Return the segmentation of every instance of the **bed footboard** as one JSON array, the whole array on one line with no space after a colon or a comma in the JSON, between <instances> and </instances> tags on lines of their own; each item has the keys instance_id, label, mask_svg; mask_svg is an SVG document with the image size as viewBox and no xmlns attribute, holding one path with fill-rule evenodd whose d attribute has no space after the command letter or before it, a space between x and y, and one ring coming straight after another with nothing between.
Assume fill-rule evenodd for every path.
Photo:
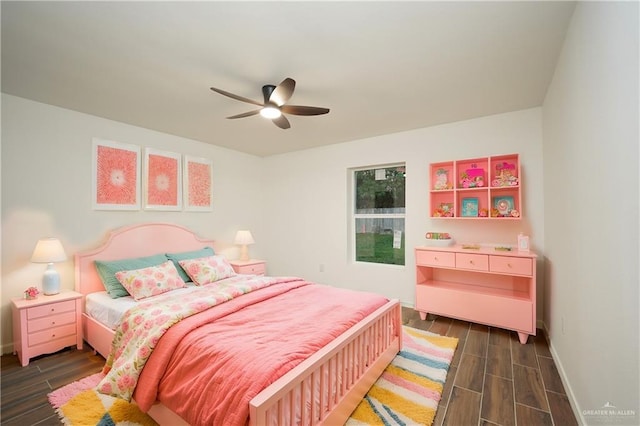
<instances>
[{"instance_id":1,"label":"bed footboard","mask_svg":"<svg viewBox=\"0 0 640 426\"><path fill-rule=\"evenodd\" d=\"M280 378L250 401L250 422L251 426L276 425L292 425L343 424L401 348L402 336L401 307L398 300L392 300L368 316L341 336Z\"/></svg>"}]
</instances>

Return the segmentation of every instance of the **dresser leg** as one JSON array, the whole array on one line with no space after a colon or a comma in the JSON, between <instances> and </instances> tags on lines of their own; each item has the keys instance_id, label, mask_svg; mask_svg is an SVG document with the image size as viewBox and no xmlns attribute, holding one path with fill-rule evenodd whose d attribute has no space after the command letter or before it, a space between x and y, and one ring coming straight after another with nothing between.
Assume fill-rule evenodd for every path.
<instances>
[{"instance_id":1,"label":"dresser leg","mask_svg":"<svg viewBox=\"0 0 640 426\"><path fill-rule=\"evenodd\" d=\"M518 334L519 340L521 344L525 344L527 343L528 335L529 334L518 332Z\"/></svg>"},{"instance_id":2,"label":"dresser leg","mask_svg":"<svg viewBox=\"0 0 640 426\"><path fill-rule=\"evenodd\" d=\"M420 311L419 314L419 315L421 319L422 320L426 320L427 316L427 313L425 312Z\"/></svg>"}]
</instances>

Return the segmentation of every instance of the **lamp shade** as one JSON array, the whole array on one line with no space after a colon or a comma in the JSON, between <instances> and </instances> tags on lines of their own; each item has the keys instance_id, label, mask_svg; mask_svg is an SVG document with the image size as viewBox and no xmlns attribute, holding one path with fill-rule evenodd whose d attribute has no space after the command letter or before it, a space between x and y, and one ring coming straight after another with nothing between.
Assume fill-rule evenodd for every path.
<instances>
[{"instance_id":1,"label":"lamp shade","mask_svg":"<svg viewBox=\"0 0 640 426\"><path fill-rule=\"evenodd\" d=\"M254 244L255 242L250 231L248 230L238 230L235 237L234 243L240 245L245 245Z\"/></svg>"},{"instance_id":2,"label":"lamp shade","mask_svg":"<svg viewBox=\"0 0 640 426\"><path fill-rule=\"evenodd\" d=\"M31 262L38 263L49 263L62 262L67 259L64 249L60 241L55 238L47 238L39 240L34 250L31 258Z\"/></svg>"}]
</instances>

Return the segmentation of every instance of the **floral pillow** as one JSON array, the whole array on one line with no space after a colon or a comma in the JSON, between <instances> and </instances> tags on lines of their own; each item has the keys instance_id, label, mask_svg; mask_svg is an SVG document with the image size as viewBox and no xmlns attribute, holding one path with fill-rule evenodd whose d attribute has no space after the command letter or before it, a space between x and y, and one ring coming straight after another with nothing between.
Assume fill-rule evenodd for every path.
<instances>
[{"instance_id":1,"label":"floral pillow","mask_svg":"<svg viewBox=\"0 0 640 426\"><path fill-rule=\"evenodd\" d=\"M229 262L223 256L215 255L212 256L194 259L182 260L178 262L186 272L197 285L202 285L212 283L216 281L236 275L236 274Z\"/></svg>"},{"instance_id":2,"label":"floral pillow","mask_svg":"<svg viewBox=\"0 0 640 426\"><path fill-rule=\"evenodd\" d=\"M125 271L120 271L115 274L118 281L122 284L135 300L139 300L148 297L160 294L176 289L186 287L186 285L179 275L177 270L172 261L168 260L160 265L133 270Z\"/></svg>"}]
</instances>

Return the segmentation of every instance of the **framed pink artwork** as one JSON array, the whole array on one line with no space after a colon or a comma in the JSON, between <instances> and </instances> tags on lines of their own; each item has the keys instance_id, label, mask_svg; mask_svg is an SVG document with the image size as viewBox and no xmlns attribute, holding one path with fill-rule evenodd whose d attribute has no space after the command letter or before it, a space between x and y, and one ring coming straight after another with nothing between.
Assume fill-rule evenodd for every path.
<instances>
[{"instance_id":1,"label":"framed pink artwork","mask_svg":"<svg viewBox=\"0 0 640 426\"><path fill-rule=\"evenodd\" d=\"M212 175L212 163L210 159L198 158L185 155L184 160L183 178L185 211L212 211L213 188Z\"/></svg>"},{"instance_id":2,"label":"framed pink artwork","mask_svg":"<svg viewBox=\"0 0 640 426\"><path fill-rule=\"evenodd\" d=\"M97 210L140 210L140 150L139 146L94 138L93 142L92 187L93 208Z\"/></svg>"},{"instance_id":3,"label":"framed pink artwork","mask_svg":"<svg viewBox=\"0 0 640 426\"><path fill-rule=\"evenodd\" d=\"M181 155L176 153L157 150L150 148L145 148L144 159L144 177L143 181L144 195L144 209L155 210L177 211L182 209L182 170Z\"/></svg>"}]
</instances>

